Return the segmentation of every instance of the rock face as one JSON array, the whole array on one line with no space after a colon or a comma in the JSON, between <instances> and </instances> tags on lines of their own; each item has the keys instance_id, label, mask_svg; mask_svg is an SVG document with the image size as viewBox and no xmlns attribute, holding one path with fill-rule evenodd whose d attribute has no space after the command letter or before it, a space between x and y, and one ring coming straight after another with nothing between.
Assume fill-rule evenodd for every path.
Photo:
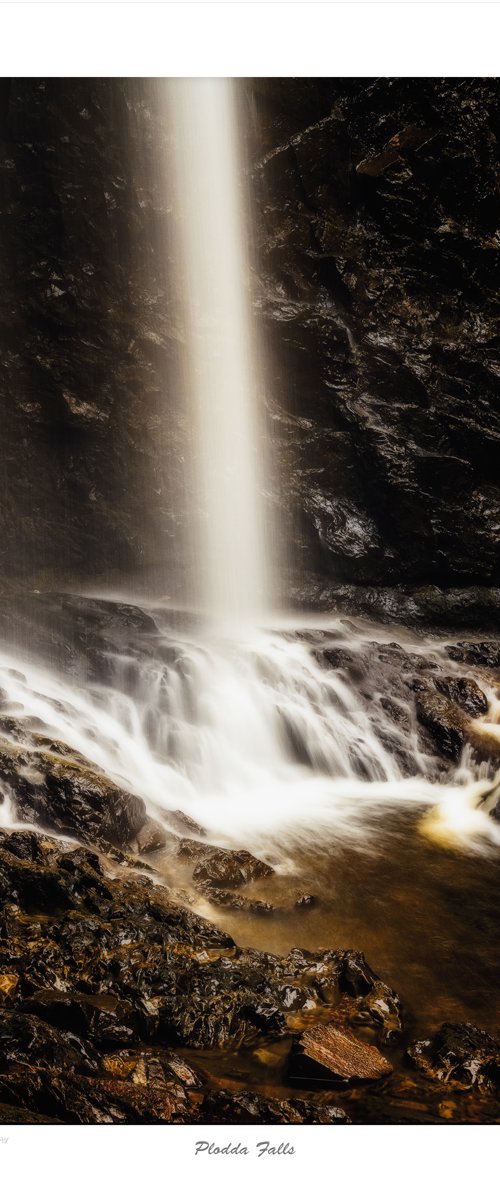
<instances>
[{"instance_id":1,"label":"rock face","mask_svg":"<svg viewBox=\"0 0 500 1200\"><path fill-rule=\"evenodd\" d=\"M274 368L271 389L286 499L301 523L304 558L319 572L344 582L383 585L403 582L441 585L497 583L500 569L494 546L500 510L495 465L500 430L495 404L493 293L498 247L494 232L496 83L476 80L337 79L333 80L271 80L253 84L260 121L252 178L258 204L260 306Z\"/></svg>"},{"instance_id":2,"label":"rock face","mask_svg":"<svg viewBox=\"0 0 500 1200\"><path fill-rule=\"evenodd\" d=\"M474 589L500 583L496 546L500 511L497 463L499 438L492 315L497 276L495 80L387 79L245 80L241 95L255 222L255 322L268 350L267 403L273 472L266 488L268 508L288 532L299 591L308 602L318 587L361 585L382 590L403 584ZM179 582L190 502L184 484L188 429L179 369L179 310L174 286L175 214L168 165L171 130L162 90L147 80L20 80L3 80L0 95L1 238L0 254L2 475L6 488L0 535L3 576L47 581L63 565L75 577L153 569L172 591Z\"/></svg>"}]
</instances>

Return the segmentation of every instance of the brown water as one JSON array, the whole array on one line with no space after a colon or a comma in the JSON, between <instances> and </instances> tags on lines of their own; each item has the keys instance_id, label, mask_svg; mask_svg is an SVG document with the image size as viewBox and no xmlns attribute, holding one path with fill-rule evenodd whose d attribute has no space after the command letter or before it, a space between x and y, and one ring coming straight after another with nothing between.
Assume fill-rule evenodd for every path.
<instances>
[{"instance_id":1,"label":"brown water","mask_svg":"<svg viewBox=\"0 0 500 1200\"><path fill-rule=\"evenodd\" d=\"M237 943L283 955L296 945L306 949L351 948L363 951L370 965L401 997L404 1008L404 1032L401 1042L384 1047L384 1053L392 1062L394 1074L373 1086L337 1087L320 1095L291 1089L285 1073L291 1038L257 1049L188 1052L191 1062L228 1089L257 1088L264 1095L284 1097L300 1094L342 1106L356 1123L500 1123L500 1103L490 1096L439 1085L405 1067L404 1048L409 1042L432 1033L444 1021L471 1022L499 1036L500 941L497 936L500 890L498 848L482 855L441 848L429 842L419 831L414 809L410 815L400 811L386 815L378 844L367 849L341 844L324 846L297 859L294 874L269 877L245 889L246 896L269 900L277 906L274 915L258 917L203 903L196 908L232 935ZM305 893L316 896L315 907L295 909L296 898Z\"/></svg>"},{"instance_id":2,"label":"brown water","mask_svg":"<svg viewBox=\"0 0 500 1200\"><path fill-rule=\"evenodd\" d=\"M255 916L203 903L199 910L232 935L237 943L284 955L292 946L313 949L345 947L362 950L373 969L401 995L408 1025L419 1035L427 1033L445 1020L470 1021L495 1034L499 1025L500 941L497 936L500 895L499 850L491 847L484 855L434 846L419 832L415 809L407 816L402 809L385 815L378 843L370 843L369 849L344 843L325 845L296 858L296 871L290 875L276 875L251 885L244 894L273 902L277 911L269 916ZM315 907L295 909L295 900L306 892L317 899Z\"/></svg>"}]
</instances>

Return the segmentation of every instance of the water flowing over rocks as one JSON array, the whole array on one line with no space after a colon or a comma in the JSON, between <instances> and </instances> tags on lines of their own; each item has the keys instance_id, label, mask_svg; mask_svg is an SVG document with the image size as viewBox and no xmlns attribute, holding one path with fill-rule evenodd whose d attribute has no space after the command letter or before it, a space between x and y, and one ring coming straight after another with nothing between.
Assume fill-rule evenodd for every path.
<instances>
[{"instance_id":1,"label":"water flowing over rocks","mask_svg":"<svg viewBox=\"0 0 500 1200\"><path fill-rule=\"evenodd\" d=\"M196 598L187 543L200 506L186 477L192 434L186 408L177 262L179 207L171 185L176 133L158 80L15 80L0 84L0 400L3 501L0 517L0 1119L31 1123L315 1123L500 1120L498 1036L463 1020L461 1011L491 996L493 883L489 851L498 844L500 740L499 428L493 316L498 273L495 81L471 79L245 80L240 85L241 110L248 119L245 176L254 196L252 336L266 346L262 391L268 459L265 483L252 496L276 534L273 550L285 602L298 619L237 642L207 634L197 613L184 611ZM441 914L465 906L474 847L484 856L484 895L474 891L474 941L455 991L448 984L461 943ZM399 981L430 978L425 953L410 972L407 959L428 939L439 1016L424 1023ZM391 908L406 915L399 943L401 974L384 936ZM438 827L442 859L410 852ZM233 525L233 546L248 545L243 520ZM384 814L385 859L373 834ZM215 575L217 595L225 595L227 565ZM458 839L459 873L441 865L455 851ZM366 888L362 925L353 898Z\"/></svg>"}]
</instances>

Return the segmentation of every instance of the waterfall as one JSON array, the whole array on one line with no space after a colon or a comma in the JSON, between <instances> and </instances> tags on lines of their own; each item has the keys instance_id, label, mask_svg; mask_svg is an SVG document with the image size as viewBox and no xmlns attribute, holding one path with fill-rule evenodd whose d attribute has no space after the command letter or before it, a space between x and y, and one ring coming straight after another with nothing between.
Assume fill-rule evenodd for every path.
<instances>
[{"instance_id":1,"label":"waterfall","mask_svg":"<svg viewBox=\"0 0 500 1200\"><path fill-rule=\"evenodd\" d=\"M169 829L171 814L181 810L202 826L213 844L245 848L281 863L298 848L340 842L366 846L379 840L381 824L392 811L426 819L424 831L435 840L455 839L473 849L499 844L500 828L478 804L493 786L490 778L479 779L464 763L446 782L432 782L433 761L419 750L416 734L403 732L374 700L370 707L360 689L343 672L325 671L315 657L315 646L282 629L274 632L257 631L236 639L208 637L206 631L181 633L170 628L169 614L155 610L156 633L124 635L121 646L110 642L98 665L102 682L86 682L82 671L77 678L3 651L0 657L0 695L7 722L3 736L30 745L30 729L71 747L126 790L142 796L151 814ZM348 653L357 649L363 657L369 655L373 630L363 637L344 628L340 619L324 618L334 645ZM15 824L15 811L10 794L4 788L0 824ZM413 778L404 777L398 765L397 750L412 754Z\"/></svg>"},{"instance_id":2,"label":"waterfall","mask_svg":"<svg viewBox=\"0 0 500 1200\"><path fill-rule=\"evenodd\" d=\"M259 368L252 338L249 305L248 232L241 189L242 168L239 155L237 109L233 82L228 79L181 79L169 83L169 105L173 130L176 209L181 269L179 281L183 316L185 385L189 400L192 429L192 485L197 513L193 536L197 601L219 626L234 626L241 620L259 621L267 604L261 500L261 466L262 444L259 429Z\"/></svg>"},{"instance_id":3,"label":"waterfall","mask_svg":"<svg viewBox=\"0 0 500 1200\"><path fill-rule=\"evenodd\" d=\"M102 617L109 640L95 646L98 668L91 655L79 683L65 675L65 661L55 670L56 629L43 644L51 667L2 654L0 661L0 705L6 718L5 737L23 743L31 730L40 730L77 751L126 788L142 796L154 815L169 825L169 814L180 808L201 824L215 844L242 844L264 855L271 844L318 843L325 837L365 839L387 807L432 811L427 831L458 830L463 839L496 841L498 828L478 806L491 785L466 764L442 783L429 756L419 749L413 703L406 702L406 727L390 715L384 678L370 696L349 664L370 659L374 632L349 632L349 622L324 617L319 631L287 630L284 617L268 629L272 578L265 553L261 354L253 336L249 294L249 223L244 191L235 87L230 79L171 80L162 96L169 116L173 172L175 252L183 366L181 396L192 438L186 477L192 520L193 590L190 607L208 615L200 631L196 621L174 634L168 613L157 610L144 638L130 632L127 620L115 645L111 613L89 607L88 629L78 607L73 616L79 632L65 631L64 659L74 634L80 653L87 639L90 648ZM12 797L5 793L0 820L14 820ZM317 651L320 645L339 657L334 671Z\"/></svg>"}]
</instances>

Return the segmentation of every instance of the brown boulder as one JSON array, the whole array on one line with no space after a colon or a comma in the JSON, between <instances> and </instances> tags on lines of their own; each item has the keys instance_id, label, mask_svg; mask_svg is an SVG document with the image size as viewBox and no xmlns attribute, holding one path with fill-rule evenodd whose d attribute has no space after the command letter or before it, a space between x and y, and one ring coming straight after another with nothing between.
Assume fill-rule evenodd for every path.
<instances>
[{"instance_id":1,"label":"brown boulder","mask_svg":"<svg viewBox=\"0 0 500 1200\"><path fill-rule=\"evenodd\" d=\"M319 1024L303 1032L292 1052L290 1066L290 1078L305 1078L309 1080L327 1081L334 1079L346 1082L353 1080L378 1080L393 1071L391 1065L375 1046L362 1042L344 1030L331 1025Z\"/></svg>"}]
</instances>

